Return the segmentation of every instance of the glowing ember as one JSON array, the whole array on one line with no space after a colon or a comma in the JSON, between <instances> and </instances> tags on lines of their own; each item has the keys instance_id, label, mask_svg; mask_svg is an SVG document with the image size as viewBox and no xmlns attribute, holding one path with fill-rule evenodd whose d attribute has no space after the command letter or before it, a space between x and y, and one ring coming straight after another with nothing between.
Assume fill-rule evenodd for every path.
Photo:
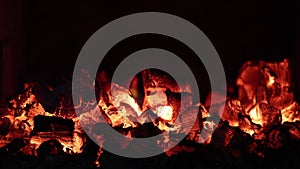
<instances>
[{"instance_id":1,"label":"glowing ember","mask_svg":"<svg viewBox=\"0 0 300 169\"><path fill-rule=\"evenodd\" d=\"M260 106L256 106L249 111L249 115L252 121L253 122L257 124L263 125L262 124L262 116L261 111L259 107Z\"/></svg>"},{"instance_id":2,"label":"glowing ember","mask_svg":"<svg viewBox=\"0 0 300 169\"><path fill-rule=\"evenodd\" d=\"M163 107L159 107L157 108L158 114L157 112L158 117L160 117L165 120L169 121L172 120L173 112L173 110L171 106L161 106Z\"/></svg>"}]
</instances>

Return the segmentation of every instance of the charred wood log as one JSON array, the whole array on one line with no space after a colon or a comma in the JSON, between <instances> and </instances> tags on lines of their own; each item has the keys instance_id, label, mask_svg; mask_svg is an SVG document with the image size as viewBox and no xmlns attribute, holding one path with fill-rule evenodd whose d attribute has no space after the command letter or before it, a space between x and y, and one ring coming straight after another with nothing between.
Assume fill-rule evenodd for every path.
<instances>
[{"instance_id":1,"label":"charred wood log","mask_svg":"<svg viewBox=\"0 0 300 169\"><path fill-rule=\"evenodd\" d=\"M35 85L32 90L33 94L35 95L38 102L41 103L45 110L46 111L52 113L54 113L59 106L60 104L58 96L47 87L45 86L39 85Z\"/></svg>"},{"instance_id":2,"label":"charred wood log","mask_svg":"<svg viewBox=\"0 0 300 169\"><path fill-rule=\"evenodd\" d=\"M33 133L40 132L53 132L58 131L56 132L63 131L69 131L71 134L74 130L74 126L75 124L72 120L64 119L59 117L43 116L39 115L39 116L34 117L34 126Z\"/></svg>"},{"instance_id":3,"label":"charred wood log","mask_svg":"<svg viewBox=\"0 0 300 169\"><path fill-rule=\"evenodd\" d=\"M1 152L4 153L12 155L23 154L20 152L21 148L25 147L28 143L28 141L24 139L20 138L16 138L14 139L9 143L5 146L1 148Z\"/></svg>"},{"instance_id":4,"label":"charred wood log","mask_svg":"<svg viewBox=\"0 0 300 169\"><path fill-rule=\"evenodd\" d=\"M9 132L10 126L11 126L11 122L9 118L5 117L1 117L0 120L0 135L6 136Z\"/></svg>"},{"instance_id":5,"label":"charred wood log","mask_svg":"<svg viewBox=\"0 0 300 169\"><path fill-rule=\"evenodd\" d=\"M38 157L39 156L55 155L64 154L63 148L62 144L59 141L55 140L49 140L44 142L39 146L39 148L37 150Z\"/></svg>"}]
</instances>

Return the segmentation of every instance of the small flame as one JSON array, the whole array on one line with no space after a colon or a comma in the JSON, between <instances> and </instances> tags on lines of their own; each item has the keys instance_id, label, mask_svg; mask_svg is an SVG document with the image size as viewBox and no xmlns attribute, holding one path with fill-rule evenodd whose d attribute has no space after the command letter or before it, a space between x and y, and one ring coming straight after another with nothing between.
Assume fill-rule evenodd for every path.
<instances>
[{"instance_id":1,"label":"small flame","mask_svg":"<svg viewBox=\"0 0 300 169\"><path fill-rule=\"evenodd\" d=\"M275 83L275 77L273 76L269 76L269 79L267 83L267 86L270 87Z\"/></svg>"}]
</instances>

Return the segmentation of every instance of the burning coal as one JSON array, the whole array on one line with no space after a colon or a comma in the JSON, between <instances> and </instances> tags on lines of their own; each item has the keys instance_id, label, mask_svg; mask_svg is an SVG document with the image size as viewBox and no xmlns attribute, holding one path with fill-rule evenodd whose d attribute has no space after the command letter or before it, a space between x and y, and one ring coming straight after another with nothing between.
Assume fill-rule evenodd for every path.
<instances>
[{"instance_id":1,"label":"burning coal","mask_svg":"<svg viewBox=\"0 0 300 169\"><path fill-rule=\"evenodd\" d=\"M23 92L12 99L1 109L0 120L0 145L4 151L14 154L19 153L30 155L37 155L38 149L43 147L42 143L52 144L52 140L57 140L62 146L64 152L70 154L79 154L83 152L87 138L83 128L103 123L107 123L128 138L139 137L147 137L163 133L163 138L157 142L158 147L170 141L169 134L186 134L185 141L206 146L221 147L235 157L245 154L253 154L264 158L266 149L279 149L290 140L300 141L300 122L299 105L294 100L292 77L288 59L277 63L271 63L263 61L254 62L250 60L241 67L236 84L238 88L238 96L228 96L227 100L220 100L220 104L225 104L225 110L220 110L219 105L209 105L193 102L193 92L189 84L177 84L171 76L164 72L152 69L144 70L130 81L129 89L124 88L121 84L110 83L104 72L100 72L97 78L96 86L84 86L84 80L92 80L87 73L83 70L82 85L78 90L92 90L96 87L97 99L96 104L88 98L83 97L72 102L70 91L62 92L61 88L54 88L50 86L44 86L34 83L25 83ZM165 153L170 156L183 152L194 152L195 148L180 144ZM106 140L101 133L95 133L93 137L101 144L111 140ZM14 140L21 140L20 146L14 149L10 146ZM192 130L187 130L185 126L190 123L194 124ZM124 150L130 143L121 143ZM196 121L192 115L195 111L198 115ZM217 121L215 117L221 117L221 122ZM98 156L101 156L101 147L98 151ZM75 113L76 109L80 113L77 117ZM179 123L174 122L179 118ZM181 108L182 112L178 113Z\"/></svg>"}]
</instances>

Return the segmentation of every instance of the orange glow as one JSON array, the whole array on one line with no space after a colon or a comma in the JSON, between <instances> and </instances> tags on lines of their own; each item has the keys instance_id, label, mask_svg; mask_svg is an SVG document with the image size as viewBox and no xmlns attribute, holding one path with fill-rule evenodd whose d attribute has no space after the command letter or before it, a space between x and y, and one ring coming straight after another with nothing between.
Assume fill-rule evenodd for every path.
<instances>
[{"instance_id":1,"label":"orange glow","mask_svg":"<svg viewBox=\"0 0 300 169\"><path fill-rule=\"evenodd\" d=\"M288 60L278 63L270 63L262 61L258 62L248 62L242 67L236 83L239 87L238 98L227 98L227 100L219 100L218 105L210 105L206 107L201 103L193 103L192 87L188 84L176 85L170 79L166 79L166 77L155 74L155 78L150 78L143 74L141 82L136 80L131 90L115 83L110 83L111 89L104 88L97 101L85 101L83 97L79 98L78 103L71 108L67 109L63 106L62 100L58 110L54 114L45 111L44 107L37 100L36 96L32 93L31 88L35 85L31 82L24 85L27 90L10 101L11 106L3 117L9 118L11 125L9 132L0 143L0 147L5 145L15 138L23 138L29 141L30 146L28 152L35 156L35 150L45 141L52 139L57 139L63 146L65 153L82 153L82 147L86 141L85 134L83 128L102 123L107 123L113 127L126 129L125 135L130 141L135 133L130 129L142 126L144 123L151 123L156 128L163 131L162 139L157 142L158 146L162 146L168 144L171 140L168 134L173 133L186 134L188 140L203 144L211 144L213 133L221 124L226 124L227 128L224 143L226 147L233 137L236 129L244 135L251 137L255 140L267 142L266 145L275 148L279 148L282 144L278 138L281 131L273 130L266 135L265 130L280 125L287 125L289 129L289 133L295 138L300 139L300 132L297 127L290 123L300 121L299 104L294 101L294 95L289 90L292 85ZM32 137L31 133L34 129L34 119L37 115L58 117L74 121L74 131L68 135L68 131L64 131L42 132ZM172 155L182 151L189 152L195 151L191 148L186 146L177 146L165 153L168 155ZM103 135L94 133L94 137L98 144L102 145L104 141ZM218 124L212 119L217 116L222 119L222 123ZM257 146L255 142L249 147L250 151L255 151ZM218 93L211 93L209 97L218 97ZM80 111L80 115L77 117L73 109ZM186 129L187 124L194 124L191 129ZM224 109L221 109L219 105L225 103ZM126 142L121 145L125 147L130 143ZM98 155L98 159L102 152L101 146ZM256 152L260 156L264 155L260 152ZM138 87L143 82L142 89ZM196 120L193 114L197 113ZM98 160L94 163L99 166ZM264 140L269 137L272 140Z\"/></svg>"},{"instance_id":2,"label":"orange glow","mask_svg":"<svg viewBox=\"0 0 300 169\"><path fill-rule=\"evenodd\" d=\"M288 106L281 110L282 116L282 123L287 122L293 122L300 121L300 116L299 107L298 103L294 102L292 104Z\"/></svg>"},{"instance_id":3,"label":"orange glow","mask_svg":"<svg viewBox=\"0 0 300 169\"><path fill-rule=\"evenodd\" d=\"M266 85L269 89L275 82L275 77L273 76L268 72L266 72L266 77L267 75L266 79L267 83L266 81Z\"/></svg>"},{"instance_id":4,"label":"orange glow","mask_svg":"<svg viewBox=\"0 0 300 169\"><path fill-rule=\"evenodd\" d=\"M249 115L252 121L253 122L257 124L263 125L262 124L262 114L258 106L253 107L249 112Z\"/></svg>"}]
</instances>

